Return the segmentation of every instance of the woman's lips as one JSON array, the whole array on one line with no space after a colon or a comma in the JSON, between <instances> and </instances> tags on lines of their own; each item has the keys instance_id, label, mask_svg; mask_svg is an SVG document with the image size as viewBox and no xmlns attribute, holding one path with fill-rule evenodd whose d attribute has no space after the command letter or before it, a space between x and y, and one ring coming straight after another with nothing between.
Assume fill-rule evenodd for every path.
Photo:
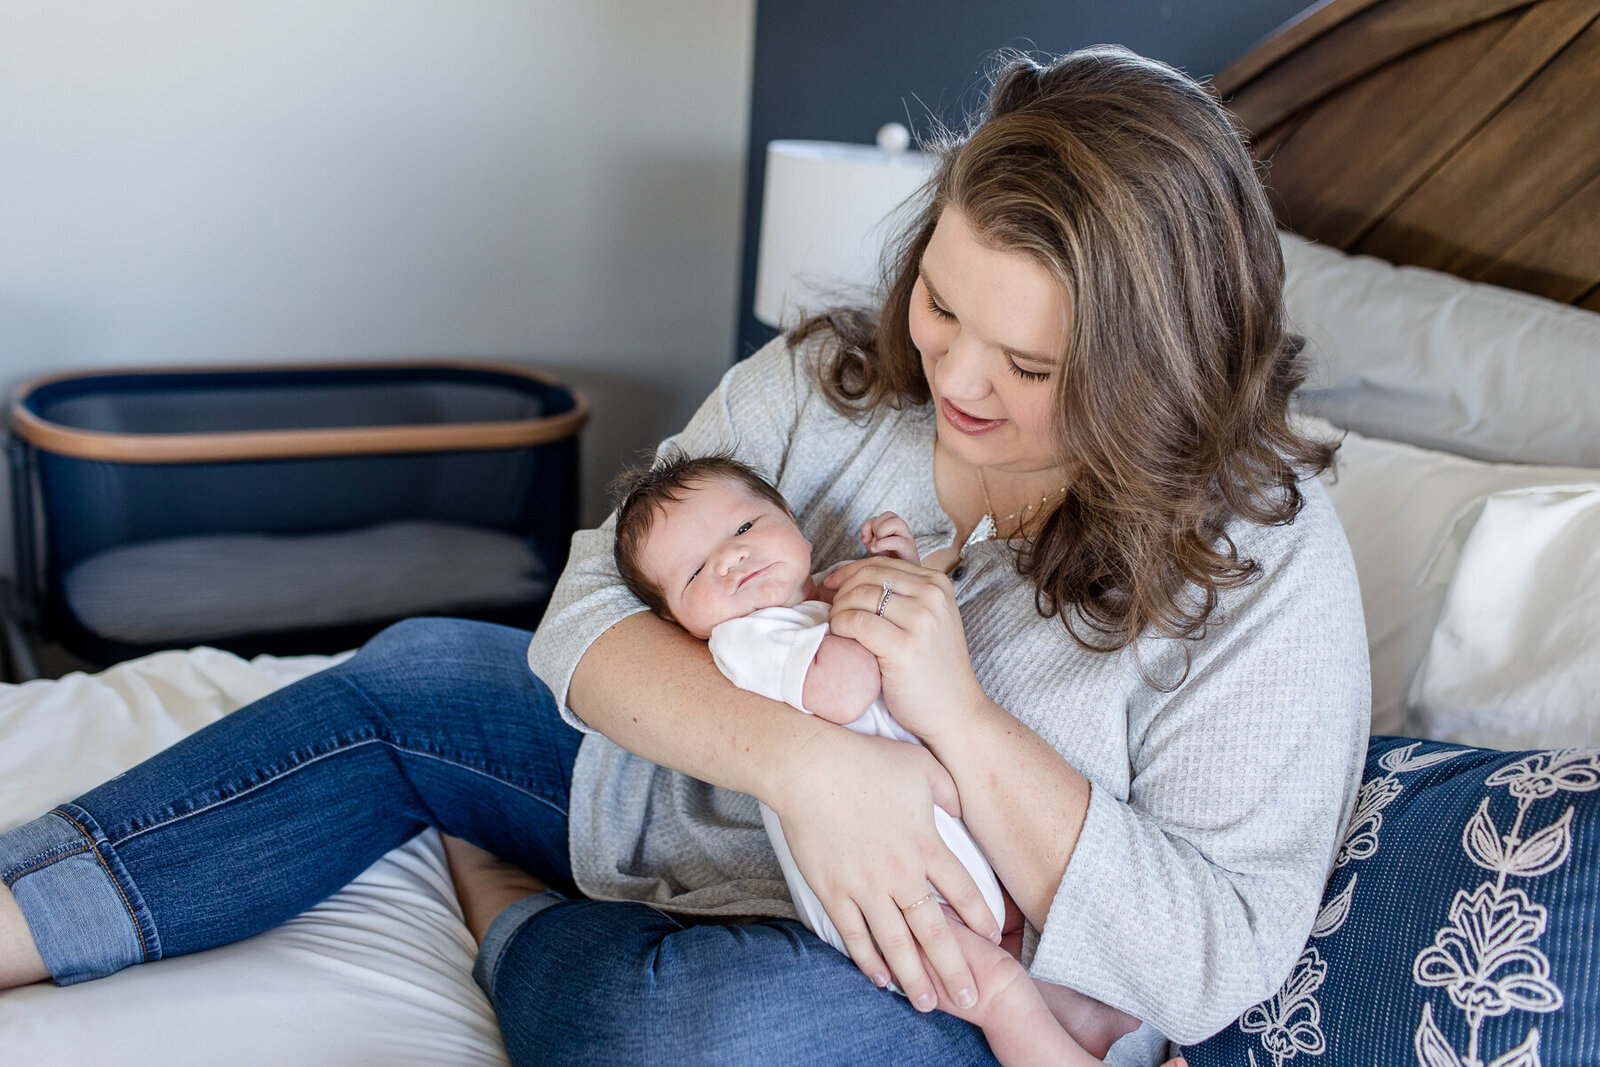
<instances>
[{"instance_id":1,"label":"woman's lips","mask_svg":"<svg viewBox=\"0 0 1600 1067\"><path fill-rule=\"evenodd\" d=\"M975 417L961 410L943 398L940 402L941 411L945 419L952 427L965 434L975 436L986 434L998 428L1006 420L1000 419L983 419Z\"/></svg>"}]
</instances>

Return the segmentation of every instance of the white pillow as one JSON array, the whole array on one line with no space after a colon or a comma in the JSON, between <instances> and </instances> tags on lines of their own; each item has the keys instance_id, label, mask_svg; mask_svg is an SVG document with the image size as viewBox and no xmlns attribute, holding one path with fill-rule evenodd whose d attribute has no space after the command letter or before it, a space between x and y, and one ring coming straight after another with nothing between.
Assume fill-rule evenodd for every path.
<instances>
[{"instance_id":1,"label":"white pillow","mask_svg":"<svg viewBox=\"0 0 1600 1067\"><path fill-rule=\"evenodd\" d=\"M1600 483L1600 469L1486 463L1353 432L1344 435L1334 470L1323 478L1351 546L1361 587L1372 665L1372 728L1375 733L1406 733L1405 704L1412 680L1427 651L1453 569L1456 530L1469 528L1489 493L1535 485ZM1323 440L1338 439L1343 432L1319 419L1301 418L1301 431Z\"/></svg>"},{"instance_id":2,"label":"white pillow","mask_svg":"<svg viewBox=\"0 0 1600 1067\"><path fill-rule=\"evenodd\" d=\"M1474 746L1519 749L1600 745L1600 482L1580 486L1525 489L1491 494L1460 545L1459 557L1429 649L1416 680L1406 726L1417 735Z\"/></svg>"},{"instance_id":3,"label":"white pillow","mask_svg":"<svg viewBox=\"0 0 1600 1067\"><path fill-rule=\"evenodd\" d=\"M1534 296L1415 267L1398 267L1370 257L1352 256L1282 232L1286 269L1285 301L1290 323L1307 337L1315 370L1299 397L1303 410L1362 433L1495 461L1600 466L1600 315Z\"/></svg>"}]
</instances>

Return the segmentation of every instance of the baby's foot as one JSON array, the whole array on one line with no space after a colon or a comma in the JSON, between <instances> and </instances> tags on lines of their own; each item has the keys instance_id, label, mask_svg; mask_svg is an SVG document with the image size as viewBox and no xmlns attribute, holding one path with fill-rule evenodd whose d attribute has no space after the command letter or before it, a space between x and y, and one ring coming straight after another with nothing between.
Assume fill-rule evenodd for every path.
<instances>
[{"instance_id":1,"label":"baby's foot","mask_svg":"<svg viewBox=\"0 0 1600 1067\"><path fill-rule=\"evenodd\" d=\"M1037 988L1055 1019L1089 1052L1102 1059L1116 1040L1138 1028L1140 1021L1132 1015L1114 1008L1096 999L1066 987L1038 981Z\"/></svg>"},{"instance_id":2,"label":"baby's foot","mask_svg":"<svg viewBox=\"0 0 1600 1067\"><path fill-rule=\"evenodd\" d=\"M466 841L446 835L441 835L448 864L466 925L479 945L495 918L509 905L532 894L543 892L548 888L542 881L518 867Z\"/></svg>"},{"instance_id":3,"label":"baby's foot","mask_svg":"<svg viewBox=\"0 0 1600 1067\"><path fill-rule=\"evenodd\" d=\"M931 973L941 1009L981 1028L997 1060L1005 1067L1088 1067L1102 1063L1100 1059L1086 1050L1054 1016L1041 993L1042 983L1036 983L1014 957L953 918L950 929L960 944L978 991L978 1003L969 1009L956 1009L936 975Z\"/></svg>"}]
</instances>

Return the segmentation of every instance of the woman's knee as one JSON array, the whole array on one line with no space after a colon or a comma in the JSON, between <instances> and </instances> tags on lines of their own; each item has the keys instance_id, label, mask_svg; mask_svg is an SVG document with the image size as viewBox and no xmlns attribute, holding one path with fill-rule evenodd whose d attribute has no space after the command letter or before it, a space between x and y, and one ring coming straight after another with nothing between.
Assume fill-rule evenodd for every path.
<instances>
[{"instance_id":1,"label":"woman's knee","mask_svg":"<svg viewBox=\"0 0 1600 1067\"><path fill-rule=\"evenodd\" d=\"M378 633L350 659L332 670L384 708L399 711L437 708L463 701L525 701L548 699L548 690L528 669L526 654L530 632L477 621L438 617L405 619Z\"/></svg>"},{"instance_id":2,"label":"woman's knee","mask_svg":"<svg viewBox=\"0 0 1600 1067\"><path fill-rule=\"evenodd\" d=\"M514 1063L633 1064L844 1064L896 1057L896 1050L908 1047L926 1063L985 1062L981 1038L974 1043L966 1025L952 1018L954 1032L917 1014L898 996L878 990L847 960L794 922L683 924L649 906L578 900L546 909L525 924L501 954L494 980L496 1010Z\"/></svg>"},{"instance_id":3,"label":"woman's knee","mask_svg":"<svg viewBox=\"0 0 1600 1067\"><path fill-rule=\"evenodd\" d=\"M480 647L486 643L500 643L508 639L519 640L524 648L531 637L530 633L467 619L444 617L415 617L402 620L387 627L370 639L359 651L358 657L415 662L419 659L449 657L451 653Z\"/></svg>"}]
</instances>

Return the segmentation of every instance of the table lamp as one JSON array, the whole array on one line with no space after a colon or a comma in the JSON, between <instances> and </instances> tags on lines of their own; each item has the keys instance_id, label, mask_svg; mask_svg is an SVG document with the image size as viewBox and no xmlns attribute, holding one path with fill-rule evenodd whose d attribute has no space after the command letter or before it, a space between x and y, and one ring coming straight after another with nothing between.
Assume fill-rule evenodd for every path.
<instances>
[{"instance_id":1,"label":"table lamp","mask_svg":"<svg viewBox=\"0 0 1600 1067\"><path fill-rule=\"evenodd\" d=\"M879 130L876 146L815 141L777 140L768 144L754 306L754 316L769 326L784 328L794 325L802 314L849 302L870 302L880 282L880 258L885 245L921 205L916 197L932 171L933 157L908 150L911 135L904 126L893 122Z\"/></svg>"}]
</instances>

